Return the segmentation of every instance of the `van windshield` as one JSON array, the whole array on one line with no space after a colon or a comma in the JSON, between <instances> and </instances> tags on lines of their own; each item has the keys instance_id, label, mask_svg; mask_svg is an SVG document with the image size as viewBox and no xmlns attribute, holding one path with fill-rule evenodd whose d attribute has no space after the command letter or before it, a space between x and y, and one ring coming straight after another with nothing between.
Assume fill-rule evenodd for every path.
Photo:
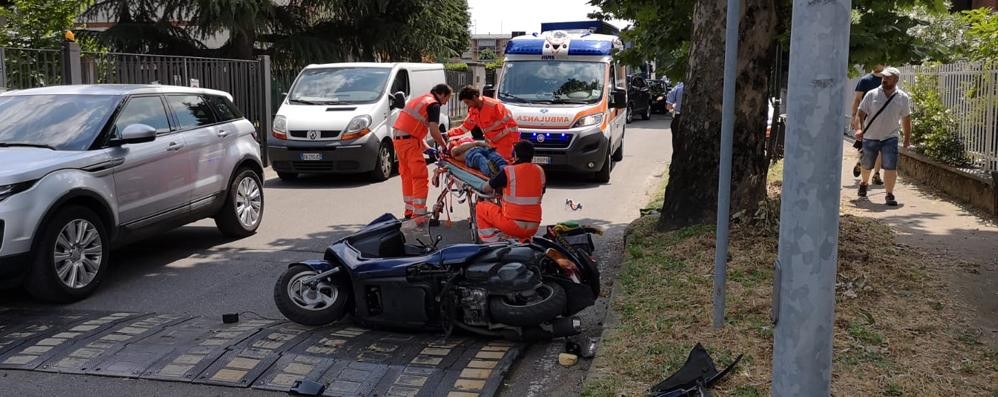
<instances>
[{"instance_id":1,"label":"van windshield","mask_svg":"<svg viewBox=\"0 0 998 397\"><path fill-rule=\"evenodd\" d=\"M298 79L288 97L290 103L323 105L340 104L357 104L373 102L382 97L391 68L367 68L331 68L309 69L305 70Z\"/></svg>"},{"instance_id":2,"label":"van windshield","mask_svg":"<svg viewBox=\"0 0 998 397\"><path fill-rule=\"evenodd\" d=\"M497 91L499 100L514 103L532 103L557 104L561 103L582 104L590 104L599 102L603 95L604 81L607 63L548 60L536 61L513 61L505 63L501 83Z\"/></svg>"}]
</instances>

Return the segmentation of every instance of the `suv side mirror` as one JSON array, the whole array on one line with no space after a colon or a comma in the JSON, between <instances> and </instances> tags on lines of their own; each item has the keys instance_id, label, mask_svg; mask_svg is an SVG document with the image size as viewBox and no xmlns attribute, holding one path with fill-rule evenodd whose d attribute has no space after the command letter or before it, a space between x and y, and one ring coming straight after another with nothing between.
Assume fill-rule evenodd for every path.
<instances>
[{"instance_id":1,"label":"suv side mirror","mask_svg":"<svg viewBox=\"0 0 998 397\"><path fill-rule=\"evenodd\" d=\"M400 91L391 95L389 99L389 103L390 109L404 109L406 102L405 94Z\"/></svg>"},{"instance_id":2,"label":"suv side mirror","mask_svg":"<svg viewBox=\"0 0 998 397\"><path fill-rule=\"evenodd\" d=\"M627 108L627 92L623 90L615 90L611 92L611 96L609 106L611 108L622 109Z\"/></svg>"},{"instance_id":3,"label":"suv side mirror","mask_svg":"<svg viewBox=\"0 0 998 397\"><path fill-rule=\"evenodd\" d=\"M489 84L484 86L482 91L484 96L489 97L495 98L496 94L496 90L494 86L494 85Z\"/></svg>"},{"instance_id":4,"label":"suv side mirror","mask_svg":"<svg viewBox=\"0 0 998 397\"><path fill-rule=\"evenodd\" d=\"M134 144L154 141L157 133L156 129L151 126L144 124L131 124L125 128L121 133L121 137L110 141L110 146L121 146L127 144Z\"/></svg>"}]
</instances>

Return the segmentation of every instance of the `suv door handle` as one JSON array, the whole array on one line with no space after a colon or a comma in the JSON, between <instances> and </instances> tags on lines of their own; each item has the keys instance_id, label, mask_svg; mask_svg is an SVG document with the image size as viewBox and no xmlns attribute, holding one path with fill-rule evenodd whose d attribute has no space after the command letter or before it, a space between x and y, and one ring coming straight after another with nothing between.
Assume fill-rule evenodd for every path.
<instances>
[{"instance_id":1,"label":"suv door handle","mask_svg":"<svg viewBox=\"0 0 998 397\"><path fill-rule=\"evenodd\" d=\"M169 151L176 151L181 149L185 146L182 144L180 144L176 142L170 142L167 149Z\"/></svg>"},{"instance_id":2,"label":"suv door handle","mask_svg":"<svg viewBox=\"0 0 998 397\"><path fill-rule=\"evenodd\" d=\"M221 138L223 138L229 135L228 131L223 130L219 130L217 133L217 135Z\"/></svg>"}]
</instances>

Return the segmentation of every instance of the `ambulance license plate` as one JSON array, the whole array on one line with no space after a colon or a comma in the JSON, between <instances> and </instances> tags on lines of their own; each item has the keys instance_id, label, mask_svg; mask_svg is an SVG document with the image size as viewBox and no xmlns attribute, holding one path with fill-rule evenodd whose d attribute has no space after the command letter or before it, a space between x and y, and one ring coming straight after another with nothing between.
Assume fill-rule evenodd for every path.
<instances>
[{"instance_id":1,"label":"ambulance license plate","mask_svg":"<svg viewBox=\"0 0 998 397\"><path fill-rule=\"evenodd\" d=\"M546 156L535 156L532 162L536 164L539 164L546 165L551 163L551 158Z\"/></svg>"},{"instance_id":2,"label":"ambulance license plate","mask_svg":"<svg viewBox=\"0 0 998 397\"><path fill-rule=\"evenodd\" d=\"M301 160L308 161L318 161L322 160L322 153L301 153Z\"/></svg>"}]
</instances>

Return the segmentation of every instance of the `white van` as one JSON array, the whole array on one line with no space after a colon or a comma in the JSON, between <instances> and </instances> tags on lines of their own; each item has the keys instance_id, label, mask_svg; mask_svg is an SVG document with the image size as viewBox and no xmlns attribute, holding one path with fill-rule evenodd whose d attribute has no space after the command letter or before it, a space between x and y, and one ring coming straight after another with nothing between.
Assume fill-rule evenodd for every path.
<instances>
[{"instance_id":1,"label":"white van","mask_svg":"<svg viewBox=\"0 0 998 397\"><path fill-rule=\"evenodd\" d=\"M486 94L502 101L513 114L519 127L521 138L533 142L536 149L534 161L547 169L590 174L599 182L609 182L612 162L622 160L627 101L627 73L624 66L615 62L612 55L624 46L617 36L557 30L529 36L515 37L508 42L505 52L504 66L494 89L487 89Z\"/></svg>"},{"instance_id":2,"label":"white van","mask_svg":"<svg viewBox=\"0 0 998 397\"><path fill-rule=\"evenodd\" d=\"M307 66L297 77L273 121L273 131L268 137L268 153L271 165L282 180L294 180L302 173L333 173L342 174L369 173L372 179L379 181L387 179L392 175L395 158L391 137L393 122L408 98L428 93L434 85L446 82L443 64L401 63L336 63ZM448 128L447 105L441 107L440 125L444 131Z\"/></svg>"}]
</instances>

